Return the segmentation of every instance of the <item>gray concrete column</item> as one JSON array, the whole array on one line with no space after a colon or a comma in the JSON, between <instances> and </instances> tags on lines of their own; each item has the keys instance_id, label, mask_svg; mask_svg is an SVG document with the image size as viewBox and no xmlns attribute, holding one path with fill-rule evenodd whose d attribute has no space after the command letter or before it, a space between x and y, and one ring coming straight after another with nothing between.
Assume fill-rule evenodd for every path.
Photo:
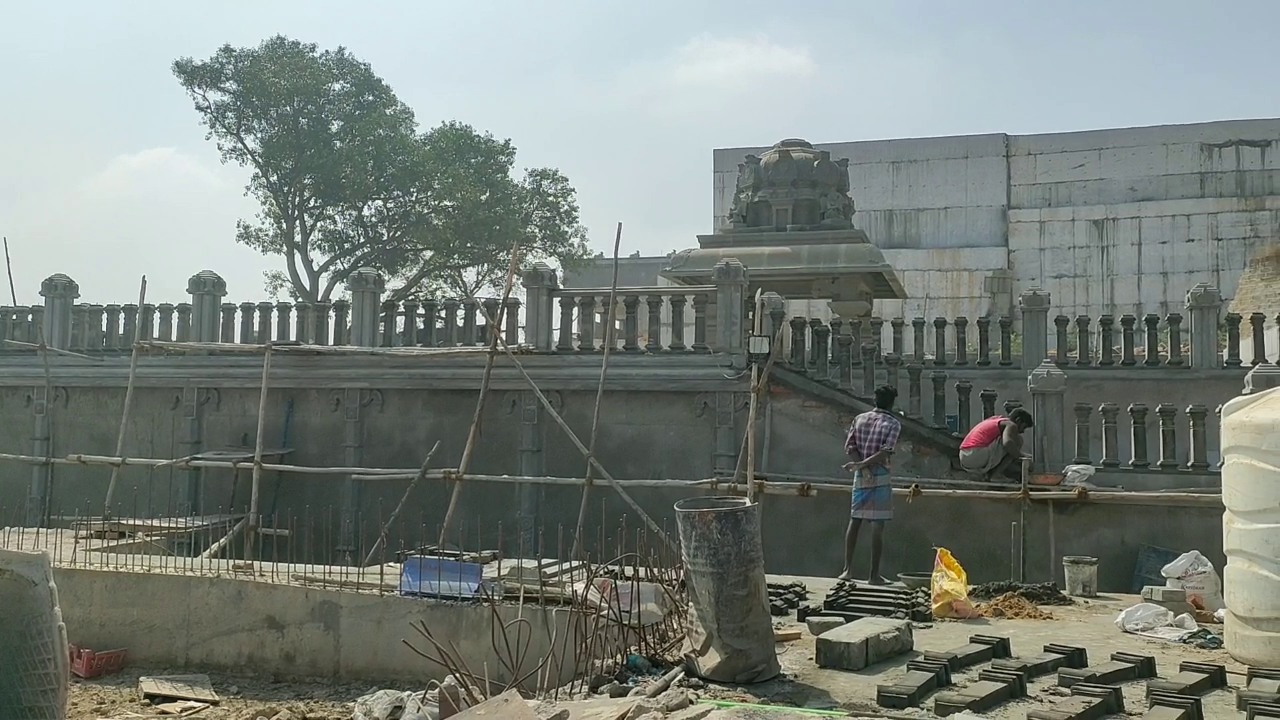
<instances>
[{"instance_id":1,"label":"gray concrete column","mask_svg":"<svg viewBox=\"0 0 1280 720\"><path fill-rule=\"evenodd\" d=\"M1048 356L1048 316L1051 299L1050 294L1042 289L1032 288L1025 291L1020 295L1019 302L1021 313L1023 339L1022 346L1022 369L1030 371L1036 369Z\"/></svg>"},{"instance_id":2,"label":"gray concrete column","mask_svg":"<svg viewBox=\"0 0 1280 720\"><path fill-rule=\"evenodd\" d=\"M343 455L345 464L350 467L358 467L362 463L365 411L371 407L376 411L382 411L382 393L378 390L364 390L357 388L346 388L331 392L333 410L342 412L344 423ZM343 475L339 498L340 510L338 543L336 549L341 562L348 565L358 562L363 558L357 557L359 534L360 486L352 475Z\"/></svg>"},{"instance_id":3,"label":"gray concrete column","mask_svg":"<svg viewBox=\"0 0 1280 720\"><path fill-rule=\"evenodd\" d=\"M78 284L65 274L53 274L42 282L40 293L44 300L44 310L42 324L43 340L47 346L59 349L69 349L71 345L74 301L80 296Z\"/></svg>"},{"instance_id":4,"label":"gray concrete column","mask_svg":"<svg viewBox=\"0 0 1280 720\"><path fill-rule=\"evenodd\" d=\"M226 283L219 275L210 270L204 270L190 277L188 284L188 292L191 296L192 314L191 340L197 342L219 342L221 335L221 311L222 299L227 293Z\"/></svg>"},{"instance_id":5,"label":"gray concrete column","mask_svg":"<svg viewBox=\"0 0 1280 720\"><path fill-rule=\"evenodd\" d=\"M1223 302L1219 290L1208 283L1198 283L1186 294L1186 307L1190 322L1190 359L1192 368L1214 368L1221 367L1223 359L1219 340L1219 331L1220 315Z\"/></svg>"},{"instance_id":6,"label":"gray concrete column","mask_svg":"<svg viewBox=\"0 0 1280 720\"><path fill-rule=\"evenodd\" d=\"M32 465L25 512L25 527L41 527L46 526L49 512L49 491L52 473L52 464L45 465ZM33 431L31 449L31 455L39 457L49 457L51 452L49 407L54 398L48 396L50 388L43 385L32 387L31 393L33 416Z\"/></svg>"},{"instance_id":7,"label":"gray concrete column","mask_svg":"<svg viewBox=\"0 0 1280 720\"><path fill-rule=\"evenodd\" d=\"M526 294L525 341L541 352L549 352L553 350L553 329L556 323L554 300L554 293L559 287L557 274L555 270L545 263L539 262L523 273L522 279Z\"/></svg>"},{"instance_id":8,"label":"gray concrete column","mask_svg":"<svg viewBox=\"0 0 1280 720\"><path fill-rule=\"evenodd\" d=\"M1045 360L1028 375L1028 389L1031 395L1035 426L1032 430L1031 454L1033 458L1033 467L1036 472L1056 472L1066 465L1065 436L1067 429L1065 406L1066 374L1051 361Z\"/></svg>"},{"instance_id":9,"label":"gray concrete column","mask_svg":"<svg viewBox=\"0 0 1280 720\"><path fill-rule=\"evenodd\" d=\"M545 475L545 462L543 450L545 439L545 424L541 422L543 410L540 401L531 391L518 392L520 416L519 452L520 474L526 477L541 477ZM517 485L517 504L518 510L517 525L520 535L520 546L524 553L523 557L536 557L540 550L538 546L541 485L524 482Z\"/></svg>"},{"instance_id":10,"label":"gray concrete column","mask_svg":"<svg viewBox=\"0 0 1280 720\"><path fill-rule=\"evenodd\" d=\"M746 333L745 302L748 279L747 268L735 258L724 258L713 267L712 273L713 283L717 286L715 319L716 335L715 351L733 354L745 353Z\"/></svg>"},{"instance_id":11,"label":"gray concrete column","mask_svg":"<svg viewBox=\"0 0 1280 720\"><path fill-rule=\"evenodd\" d=\"M210 396L194 385L188 385L182 389L180 398L182 413L180 440L182 451L181 455L185 457L197 454L203 450L202 429L202 407ZM175 510L178 517L192 516L201 514L201 491L202 469L188 467L179 471L179 477L175 489Z\"/></svg>"},{"instance_id":12,"label":"gray concrete column","mask_svg":"<svg viewBox=\"0 0 1280 720\"><path fill-rule=\"evenodd\" d=\"M351 295L351 321L350 344L359 347L379 347L379 324L381 308L381 295L385 288L384 279L378 271L372 268L359 268L347 279L346 286Z\"/></svg>"}]
</instances>

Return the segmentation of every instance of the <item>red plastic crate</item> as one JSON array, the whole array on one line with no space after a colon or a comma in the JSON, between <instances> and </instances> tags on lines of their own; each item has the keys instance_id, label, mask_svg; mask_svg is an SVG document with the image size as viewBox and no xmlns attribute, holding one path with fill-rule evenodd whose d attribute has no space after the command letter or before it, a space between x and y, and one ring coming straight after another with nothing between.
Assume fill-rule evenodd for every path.
<instances>
[{"instance_id":1,"label":"red plastic crate","mask_svg":"<svg viewBox=\"0 0 1280 720\"><path fill-rule=\"evenodd\" d=\"M113 650L97 652L74 645L70 645L71 673L80 678L87 679L95 678L121 670L125 664L126 652L124 648Z\"/></svg>"}]
</instances>

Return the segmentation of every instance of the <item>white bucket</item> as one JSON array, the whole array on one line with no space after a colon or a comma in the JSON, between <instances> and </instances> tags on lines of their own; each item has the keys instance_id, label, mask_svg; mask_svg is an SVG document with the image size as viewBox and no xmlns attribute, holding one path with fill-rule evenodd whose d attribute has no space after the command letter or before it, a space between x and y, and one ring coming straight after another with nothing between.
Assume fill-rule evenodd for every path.
<instances>
[{"instance_id":1,"label":"white bucket","mask_svg":"<svg viewBox=\"0 0 1280 720\"><path fill-rule=\"evenodd\" d=\"M1094 557L1082 556L1064 556L1062 560L1064 573L1064 588L1067 595L1088 598L1097 597L1097 571L1098 559Z\"/></svg>"}]
</instances>

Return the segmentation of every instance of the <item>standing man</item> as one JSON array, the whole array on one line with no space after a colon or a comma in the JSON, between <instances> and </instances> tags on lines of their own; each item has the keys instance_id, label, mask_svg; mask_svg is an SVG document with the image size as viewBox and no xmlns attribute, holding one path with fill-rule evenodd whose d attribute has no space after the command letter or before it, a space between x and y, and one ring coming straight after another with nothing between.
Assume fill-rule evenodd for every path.
<instances>
[{"instance_id":1,"label":"standing man","mask_svg":"<svg viewBox=\"0 0 1280 720\"><path fill-rule=\"evenodd\" d=\"M838 577L842 580L852 580L854 556L860 529L864 520L871 523L871 562L869 583L873 585L886 584L880 573L885 523L892 519L892 487L889 474L891 458L901 430L901 423L892 411L897 395L896 388L885 384L874 390L875 409L855 417L846 440L845 449L850 461L843 466L854 473L854 479L849 523L846 531L844 569Z\"/></svg>"},{"instance_id":2,"label":"standing man","mask_svg":"<svg viewBox=\"0 0 1280 720\"><path fill-rule=\"evenodd\" d=\"M1020 461L1024 458L1022 433L1034 426L1032 414L1023 408L1016 408L1007 416L992 416L975 425L967 434L960 446L959 459L961 467L968 471L982 474L985 480L992 481L995 477L1015 470L1011 465L1015 460ZM1021 466L1015 468L1020 480Z\"/></svg>"}]
</instances>

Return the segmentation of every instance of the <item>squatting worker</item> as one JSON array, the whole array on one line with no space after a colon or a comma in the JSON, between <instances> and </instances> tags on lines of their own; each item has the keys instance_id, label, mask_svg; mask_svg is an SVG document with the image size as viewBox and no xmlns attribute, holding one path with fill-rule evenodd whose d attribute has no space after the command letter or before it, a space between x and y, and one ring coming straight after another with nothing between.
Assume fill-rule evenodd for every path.
<instances>
[{"instance_id":1,"label":"squatting worker","mask_svg":"<svg viewBox=\"0 0 1280 720\"><path fill-rule=\"evenodd\" d=\"M1023 432L1034 426L1032 415L1026 409L1016 408L1007 416L992 416L975 425L968 433L961 444L959 454L960 465L963 469L984 475L984 479L990 480L1002 474L1013 476L1011 465L1014 461L1020 462L1025 457L1023 451ZM1015 472L1021 473L1020 463Z\"/></svg>"},{"instance_id":2,"label":"squatting worker","mask_svg":"<svg viewBox=\"0 0 1280 720\"><path fill-rule=\"evenodd\" d=\"M853 561L859 533L863 520L871 523L871 563L868 583L875 585L888 583L880 574L884 530L886 522L892 519L893 507L892 487L890 477L890 461L900 434L901 423L893 412L897 389L886 384L874 390L875 408L856 417L851 426L844 447L850 460L843 468L854 473L850 518L846 533L844 567L839 576L841 580L852 580Z\"/></svg>"}]
</instances>

